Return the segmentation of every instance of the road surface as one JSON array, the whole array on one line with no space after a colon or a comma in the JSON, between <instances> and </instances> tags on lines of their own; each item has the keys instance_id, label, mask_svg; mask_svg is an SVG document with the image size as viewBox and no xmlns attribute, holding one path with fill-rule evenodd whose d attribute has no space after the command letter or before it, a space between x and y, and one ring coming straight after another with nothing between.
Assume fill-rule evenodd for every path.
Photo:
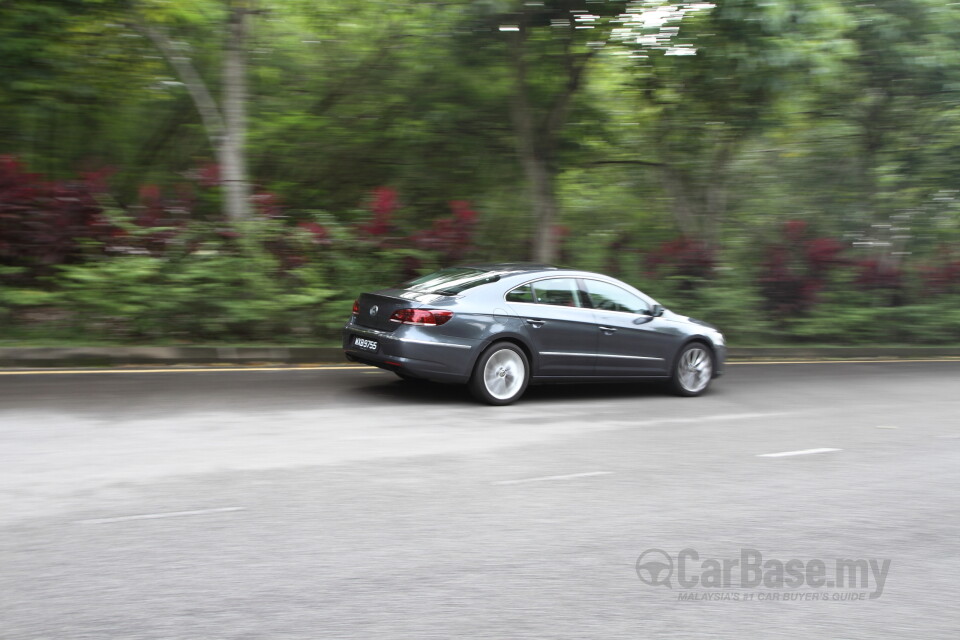
<instances>
[{"instance_id":1,"label":"road surface","mask_svg":"<svg viewBox=\"0 0 960 640\"><path fill-rule=\"evenodd\" d=\"M45 638L412 638L956 638L960 633L960 608L956 603L960 553L960 362L734 364L705 397L684 400L634 386L537 387L513 407L477 406L463 388L403 383L391 374L363 368L256 371L192 371L1 375L0 383L0 639ZM862 563L871 570L839 588L827 582L837 558ZM801 585L785 586L774 569L793 560L803 566ZM739 564L757 559L775 561L745 577L763 576L768 583L744 583ZM673 565L660 572L644 563L653 557ZM712 571L726 563L731 581ZM816 561L829 568L818 583Z\"/></svg>"}]
</instances>

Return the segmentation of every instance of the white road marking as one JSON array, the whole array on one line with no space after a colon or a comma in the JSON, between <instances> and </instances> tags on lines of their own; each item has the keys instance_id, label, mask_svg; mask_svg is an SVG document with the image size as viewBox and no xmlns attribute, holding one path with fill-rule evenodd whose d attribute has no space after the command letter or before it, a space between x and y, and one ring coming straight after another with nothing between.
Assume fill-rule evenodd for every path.
<instances>
[{"instance_id":1,"label":"white road marking","mask_svg":"<svg viewBox=\"0 0 960 640\"><path fill-rule=\"evenodd\" d=\"M561 475L546 476L493 482L494 485L508 485L535 482L572 479L577 478L599 476L612 474L614 472L608 471L596 471L589 472Z\"/></svg>"},{"instance_id":2,"label":"white road marking","mask_svg":"<svg viewBox=\"0 0 960 640\"><path fill-rule=\"evenodd\" d=\"M770 361L727 361L726 364L738 366L743 365L772 365L795 364L864 364L914 362L960 362L960 359L951 357L943 357L939 358L885 359L853 360L792 360Z\"/></svg>"},{"instance_id":3,"label":"white road marking","mask_svg":"<svg viewBox=\"0 0 960 640\"><path fill-rule=\"evenodd\" d=\"M757 457L773 457L771 458L782 457L823 453L840 451L843 449L833 448L814 448L816 449L811 449L792 451L763 454L758 454Z\"/></svg>"},{"instance_id":4,"label":"white road marking","mask_svg":"<svg viewBox=\"0 0 960 640\"><path fill-rule=\"evenodd\" d=\"M245 507L225 507L218 508L173 512L146 514L96 519L79 520L75 522L82 524L100 524L136 520L154 519L198 515L202 515L214 513L231 512L245 510Z\"/></svg>"},{"instance_id":5,"label":"white road marking","mask_svg":"<svg viewBox=\"0 0 960 640\"><path fill-rule=\"evenodd\" d=\"M900 427L889 425L878 425L880 426L876 426L876 428L881 429L897 429Z\"/></svg>"}]
</instances>

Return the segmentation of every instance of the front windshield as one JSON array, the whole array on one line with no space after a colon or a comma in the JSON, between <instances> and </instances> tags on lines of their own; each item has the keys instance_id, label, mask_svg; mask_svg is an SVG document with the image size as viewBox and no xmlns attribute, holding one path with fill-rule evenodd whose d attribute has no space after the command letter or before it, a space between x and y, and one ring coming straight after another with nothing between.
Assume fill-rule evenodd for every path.
<instances>
[{"instance_id":1,"label":"front windshield","mask_svg":"<svg viewBox=\"0 0 960 640\"><path fill-rule=\"evenodd\" d=\"M497 281L504 272L460 267L451 267L414 279L401 286L408 291L454 295L470 288L491 282Z\"/></svg>"}]
</instances>

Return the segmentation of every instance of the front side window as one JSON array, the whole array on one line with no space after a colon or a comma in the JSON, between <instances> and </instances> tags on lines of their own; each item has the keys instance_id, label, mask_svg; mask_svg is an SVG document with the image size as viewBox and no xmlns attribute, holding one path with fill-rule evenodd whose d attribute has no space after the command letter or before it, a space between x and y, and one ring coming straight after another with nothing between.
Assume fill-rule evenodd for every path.
<instances>
[{"instance_id":1,"label":"front side window","mask_svg":"<svg viewBox=\"0 0 960 640\"><path fill-rule=\"evenodd\" d=\"M586 287L592 306L596 309L638 314L648 314L650 310L648 303L634 294L618 286L595 280L585 280Z\"/></svg>"},{"instance_id":2,"label":"front side window","mask_svg":"<svg viewBox=\"0 0 960 640\"><path fill-rule=\"evenodd\" d=\"M538 303L558 306L581 307L585 306L581 300L579 288L575 279L571 278L552 278L532 283L534 297Z\"/></svg>"}]
</instances>

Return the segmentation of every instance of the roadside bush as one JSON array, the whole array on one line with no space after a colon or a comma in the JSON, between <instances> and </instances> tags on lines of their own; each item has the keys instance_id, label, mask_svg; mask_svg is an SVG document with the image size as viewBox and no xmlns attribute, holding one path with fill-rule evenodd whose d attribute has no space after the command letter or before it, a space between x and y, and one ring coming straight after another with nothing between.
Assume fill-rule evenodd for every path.
<instances>
[{"instance_id":1,"label":"roadside bush","mask_svg":"<svg viewBox=\"0 0 960 640\"><path fill-rule=\"evenodd\" d=\"M357 293L392 285L426 271L467 258L473 247L476 213L466 201L450 202L452 216L435 220L428 229L404 231L392 221L400 205L399 195L387 187L375 190L367 209L349 213L347 222L321 212L286 213L272 195L257 195L258 217L239 225L191 218L190 199L182 194L168 199L155 186L141 189L139 204L125 211L103 209L91 194L95 189L84 187L74 199L53 207L49 194L62 194L67 187L46 185L39 176L24 173L18 164L10 160L0 167L0 250L0 304L0 338L55 336L61 339L180 342L209 341L311 342L334 338L347 318ZM54 247L45 247L49 227L63 230Z\"/></svg>"}]
</instances>

